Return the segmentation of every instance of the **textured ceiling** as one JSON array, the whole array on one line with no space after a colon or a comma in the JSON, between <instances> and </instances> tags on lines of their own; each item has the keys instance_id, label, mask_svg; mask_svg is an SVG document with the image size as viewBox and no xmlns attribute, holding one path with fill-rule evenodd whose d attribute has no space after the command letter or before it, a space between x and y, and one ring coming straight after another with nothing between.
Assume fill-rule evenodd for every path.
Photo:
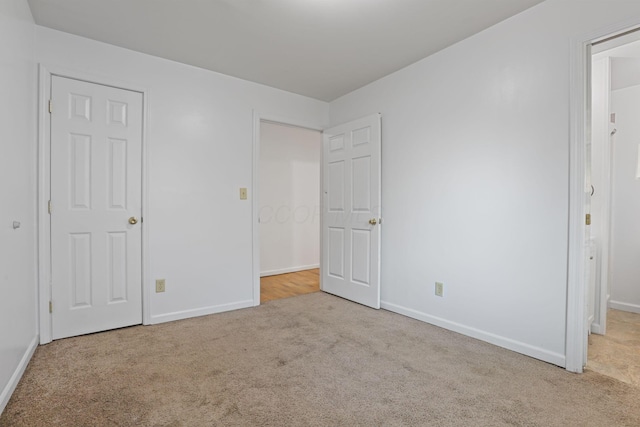
<instances>
[{"instance_id":1,"label":"textured ceiling","mask_svg":"<svg viewBox=\"0 0 640 427\"><path fill-rule=\"evenodd\" d=\"M207 69L326 101L330 101L419 60L538 3L543 0L28 0L37 24L111 44Z\"/></svg>"}]
</instances>

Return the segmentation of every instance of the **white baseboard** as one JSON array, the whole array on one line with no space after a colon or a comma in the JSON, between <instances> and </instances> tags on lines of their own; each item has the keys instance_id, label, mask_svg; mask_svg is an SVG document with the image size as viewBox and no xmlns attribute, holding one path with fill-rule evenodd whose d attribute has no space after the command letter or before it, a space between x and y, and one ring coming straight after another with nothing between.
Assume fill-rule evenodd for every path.
<instances>
[{"instance_id":1,"label":"white baseboard","mask_svg":"<svg viewBox=\"0 0 640 427\"><path fill-rule=\"evenodd\" d=\"M3 412L20 380L38 345L39 340L39 336L35 335L26 350L9 381L0 394L0 414Z\"/></svg>"},{"instance_id":2,"label":"white baseboard","mask_svg":"<svg viewBox=\"0 0 640 427\"><path fill-rule=\"evenodd\" d=\"M603 331L602 326L598 323L592 323L591 328L591 332L595 334L602 335L603 335Z\"/></svg>"},{"instance_id":3,"label":"white baseboard","mask_svg":"<svg viewBox=\"0 0 640 427\"><path fill-rule=\"evenodd\" d=\"M293 267L282 269L264 271L260 273L260 277L263 277L283 274L301 271L319 268L319 264L315 264L311 265L308 265Z\"/></svg>"},{"instance_id":4,"label":"white baseboard","mask_svg":"<svg viewBox=\"0 0 640 427\"><path fill-rule=\"evenodd\" d=\"M254 306L253 300L246 300L232 303L187 310L180 311L153 316L152 314L150 324L157 324L172 321L179 320L213 314L245 308L252 307Z\"/></svg>"},{"instance_id":5,"label":"white baseboard","mask_svg":"<svg viewBox=\"0 0 640 427\"><path fill-rule=\"evenodd\" d=\"M434 316L408 308L387 302L381 301L381 308L400 314L449 330L477 339L550 363L562 367L566 367L566 360L565 355L553 352L537 347L484 331Z\"/></svg>"},{"instance_id":6,"label":"white baseboard","mask_svg":"<svg viewBox=\"0 0 640 427\"><path fill-rule=\"evenodd\" d=\"M633 304L610 300L608 306L609 304L609 308L624 311L636 313L640 314L640 305Z\"/></svg>"}]
</instances>

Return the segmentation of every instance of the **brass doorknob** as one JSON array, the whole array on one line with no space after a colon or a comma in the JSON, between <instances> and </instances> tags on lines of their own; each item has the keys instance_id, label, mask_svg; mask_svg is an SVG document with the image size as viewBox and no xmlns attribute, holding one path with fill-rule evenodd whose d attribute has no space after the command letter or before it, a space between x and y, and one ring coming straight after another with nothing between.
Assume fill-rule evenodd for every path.
<instances>
[{"instance_id":1,"label":"brass doorknob","mask_svg":"<svg viewBox=\"0 0 640 427\"><path fill-rule=\"evenodd\" d=\"M137 224L138 221L136 217L130 217L128 221L131 225L133 225Z\"/></svg>"},{"instance_id":2,"label":"brass doorknob","mask_svg":"<svg viewBox=\"0 0 640 427\"><path fill-rule=\"evenodd\" d=\"M374 225L374 227L377 223L377 222L376 218L373 218L369 220L369 224Z\"/></svg>"}]
</instances>

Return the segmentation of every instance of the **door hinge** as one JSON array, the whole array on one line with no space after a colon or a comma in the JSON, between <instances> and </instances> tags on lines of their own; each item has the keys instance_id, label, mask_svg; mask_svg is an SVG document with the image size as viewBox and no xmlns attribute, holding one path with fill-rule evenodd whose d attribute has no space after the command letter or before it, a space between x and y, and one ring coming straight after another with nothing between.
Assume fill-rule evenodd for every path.
<instances>
[{"instance_id":1,"label":"door hinge","mask_svg":"<svg viewBox=\"0 0 640 427\"><path fill-rule=\"evenodd\" d=\"M48 213L51 214L52 212L52 203L50 199L48 202Z\"/></svg>"},{"instance_id":2,"label":"door hinge","mask_svg":"<svg viewBox=\"0 0 640 427\"><path fill-rule=\"evenodd\" d=\"M591 225L591 214L586 214L585 219L585 224L587 225Z\"/></svg>"},{"instance_id":3,"label":"door hinge","mask_svg":"<svg viewBox=\"0 0 640 427\"><path fill-rule=\"evenodd\" d=\"M52 301L49 301L49 313L52 313L53 311L53 305Z\"/></svg>"},{"instance_id":4,"label":"door hinge","mask_svg":"<svg viewBox=\"0 0 640 427\"><path fill-rule=\"evenodd\" d=\"M48 111L51 115L52 111L52 100L49 100L48 103Z\"/></svg>"}]
</instances>

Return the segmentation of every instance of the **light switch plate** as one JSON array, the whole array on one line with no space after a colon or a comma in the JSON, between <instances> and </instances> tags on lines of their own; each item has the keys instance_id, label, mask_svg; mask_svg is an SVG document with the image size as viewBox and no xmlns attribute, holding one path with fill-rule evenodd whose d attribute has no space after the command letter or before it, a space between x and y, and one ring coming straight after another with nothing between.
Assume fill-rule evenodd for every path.
<instances>
[{"instance_id":1,"label":"light switch plate","mask_svg":"<svg viewBox=\"0 0 640 427\"><path fill-rule=\"evenodd\" d=\"M444 287L443 283L439 282L436 282L435 285L435 295L441 297L443 297L443 287Z\"/></svg>"},{"instance_id":2,"label":"light switch plate","mask_svg":"<svg viewBox=\"0 0 640 427\"><path fill-rule=\"evenodd\" d=\"M247 188L240 188L240 199L243 200L247 200Z\"/></svg>"},{"instance_id":3,"label":"light switch plate","mask_svg":"<svg viewBox=\"0 0 640 427\"><path fill-rule=\"evenodd\" d=\"M165 292L165 279L157 279L156 282L156 293Z\"/></svg>"}]
</instances>

